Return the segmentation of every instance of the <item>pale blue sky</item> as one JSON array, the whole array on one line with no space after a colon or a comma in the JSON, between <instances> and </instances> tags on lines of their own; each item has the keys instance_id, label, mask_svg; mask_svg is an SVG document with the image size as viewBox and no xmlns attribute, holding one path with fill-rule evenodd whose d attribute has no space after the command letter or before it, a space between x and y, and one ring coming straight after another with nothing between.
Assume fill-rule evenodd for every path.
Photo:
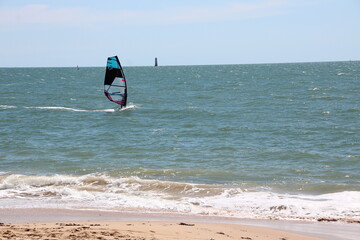
<instances>
[{"instance_id":1,"label":"pale blue sky","mask_svg":"<svg viewBox=\"0 0 360 240\"><path fill-rule=\"evenodd\" d=\"M16 0L0 0L0 67L21 67L104 66L108 56L118 55L124 66L145 66L154 64L154 58L158 57L160 65L197 65L296 62L360 60L360 0L183 0L179 1L169 0L125 0Z\"/></svg>"}]
</instances>

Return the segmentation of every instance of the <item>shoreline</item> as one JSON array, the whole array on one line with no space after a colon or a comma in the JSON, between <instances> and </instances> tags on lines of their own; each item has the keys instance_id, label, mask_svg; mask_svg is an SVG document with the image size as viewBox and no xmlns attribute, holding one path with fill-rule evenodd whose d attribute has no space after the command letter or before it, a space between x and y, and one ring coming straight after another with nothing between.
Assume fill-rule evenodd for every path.
<instances>
[{"instance_id":1,"label":"shoreline","mask_svg":"<svg viewBox=\"0 0 360 240\"><path fill-rule=\"evenodd\" d=\"M274 220L263 220L202 216L195 216L175 214L157 213L98 211L100 210L72 210L68 209L24 208L2 208L0 211L0 218L1 228L4 229L7 224L10 230L10 225L26 229L26 225L31 225L35 228L35 224L43 224L37 226L47 226L50 228L56 228L55 224L76 224L76 226L93 224L107 225L113 228L117 226L123 226L127 224L133 224L141 228L145 221L152 226L156 225L157 231L168 231L162 226L171 224L172 228L181 222L193 224L209 230L214 228L214 226L220 226L233 229L237 226L235 230L228 231L251 231L251 229L256 228L260 238L254 238L256 235L243 236L244 238L249 237L253 239L269 239L264 237L270 233L284 235L286 239L297 239L296 237L301 236L299 239L353 240L358 239L360 232L360 225L356 223L339 223L296 221ZM193 231L198 232L198 228L192 228ZM226 238L216 238L220 240ZM185 231L189 231L188 227Z\"/></svg>"}]
</instances>

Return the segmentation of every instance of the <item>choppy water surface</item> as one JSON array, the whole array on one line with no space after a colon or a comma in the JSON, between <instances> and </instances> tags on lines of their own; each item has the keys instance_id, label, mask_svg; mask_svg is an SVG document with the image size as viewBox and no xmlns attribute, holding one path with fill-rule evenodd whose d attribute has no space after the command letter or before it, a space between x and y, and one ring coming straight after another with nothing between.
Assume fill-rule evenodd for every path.
<instances>
[{"instance_id":1,"label":"choppy water surface","mask_svg":"<svg viewBox=\"0 0 360 240\"><path fill-rule=\"evenodd\" d=\"M360 62L203 66L124 67L128 81L129 105L125 110L117 111L115 105L107 100L102 92L105 68L0 68L0 207L32 207L41 206L75 208L109 208L113 210L126 210L139 208L143 211L173 212L259 218L317 219L327 217L349 220L360 220Z\"/></svg>"}]
</instances>

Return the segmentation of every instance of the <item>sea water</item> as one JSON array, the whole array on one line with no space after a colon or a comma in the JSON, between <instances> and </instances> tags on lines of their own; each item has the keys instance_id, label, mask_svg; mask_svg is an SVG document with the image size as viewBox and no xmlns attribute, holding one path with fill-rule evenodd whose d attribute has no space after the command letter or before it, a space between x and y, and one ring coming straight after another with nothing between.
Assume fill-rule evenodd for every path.
<instances>
[{"instance_id":1,"label":"sea water","mask_svg":"<svg viewBox=\"0 0 360 240\"><path fill-rule=\"evenodd\" d=\"M105 67L85 68L0 68L0 208L31 208L35 207L171 213L267 219L295 219L318 220L327 218L348 221L360 221L360 62L326 62L320 63L194 66L123 67L128 83L128 107L121 110L103 95Z\"/></svg>"}]
</instances>

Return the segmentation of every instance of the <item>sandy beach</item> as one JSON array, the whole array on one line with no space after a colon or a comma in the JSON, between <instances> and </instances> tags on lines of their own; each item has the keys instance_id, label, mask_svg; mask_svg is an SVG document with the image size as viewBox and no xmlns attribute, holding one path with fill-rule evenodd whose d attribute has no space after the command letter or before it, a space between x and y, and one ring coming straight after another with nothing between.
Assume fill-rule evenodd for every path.
<instances>
[{"instance_id":1,"label":"sandy beach","mask_svg":"<svg viewBox=\"0 0 360 240\"><path fill-rule=\"evenodd\" d=\"M215 240L237 239L256 240L268 240L272 239L281 240L318 240L321 238L307 237L302 235L262 228L229 224L176 222L138 221L137 222L129 221L118 221L114 222L64 222L30 223L0 224L0 239L84 239L115 239L138 240L167 240L171 239L184 240L192 239Z\"/></svg>"},{"instance_id":2,"label":"sandy beach","mask_svg":"<svg viewBox=\"0 0 360 240\"><path fill-rule=\"evenodd\" d=\"M140 240L167 240L171 239L186 240L190 239L217 240L233 239L262 240L312 240L327 239L331 240L340 239L355 239L359 229L358 224L335 225L330 223L316 223L302 222L294 223L283 221L270 221L242 220L208 217L191 217L172 215L160 215L144 213L129 213L94 211L82 211L59 209L0 209L0 239L47 239L51 240L60 239L102 239L106 240L115 239Z\"/></svg>"}]
</instances>

